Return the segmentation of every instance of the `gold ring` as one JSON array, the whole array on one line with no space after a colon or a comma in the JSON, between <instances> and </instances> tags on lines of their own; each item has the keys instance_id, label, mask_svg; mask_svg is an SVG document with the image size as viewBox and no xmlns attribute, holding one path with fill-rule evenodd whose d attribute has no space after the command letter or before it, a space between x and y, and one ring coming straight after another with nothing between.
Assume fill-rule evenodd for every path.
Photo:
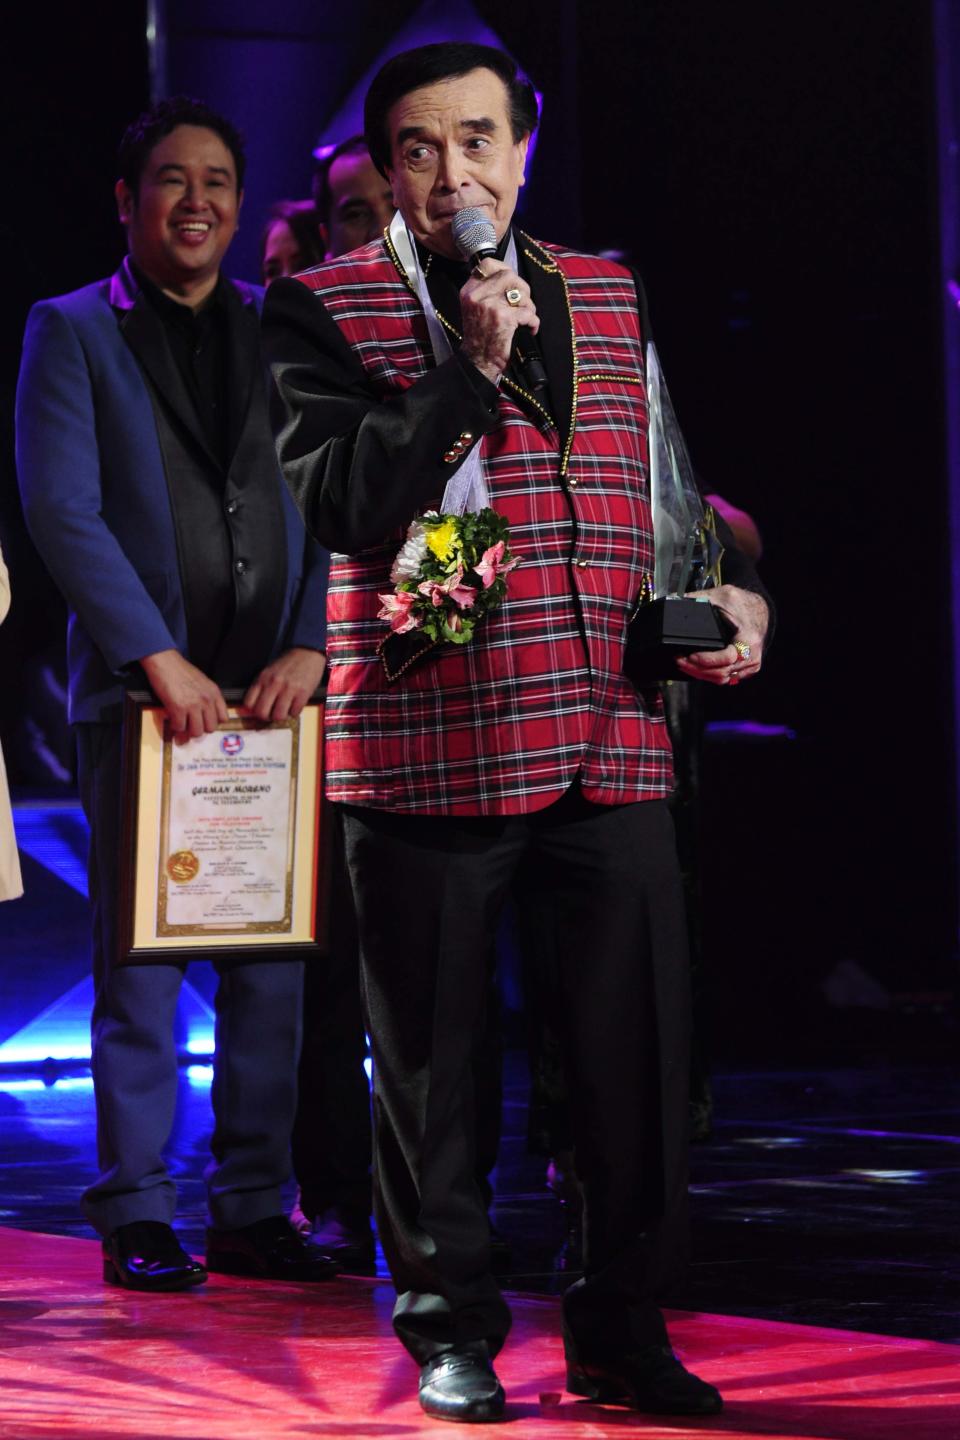
<instances>
[{"instance_id":1,"label":"gold ring","mask_svg":"<svg viewBox=\"0 0 960 1440\"><path fill-rule=\"evenodd\" d=\"M746 661L750 660L752 652L749 644L739 640L733 642L736 649L741 660Z\"/></svg>"},{"instance_id":2,"label":"gold ring","mask_svg":"<svg viewBox=\"0 0 960 1440\"><path fill-rule=\"evenodd\" d=\"M521 290L515 287L513 287L505 291L505 298L508 304L513 307L517 307L521 304L523 296Z\"/></svg>"}]
</instances>

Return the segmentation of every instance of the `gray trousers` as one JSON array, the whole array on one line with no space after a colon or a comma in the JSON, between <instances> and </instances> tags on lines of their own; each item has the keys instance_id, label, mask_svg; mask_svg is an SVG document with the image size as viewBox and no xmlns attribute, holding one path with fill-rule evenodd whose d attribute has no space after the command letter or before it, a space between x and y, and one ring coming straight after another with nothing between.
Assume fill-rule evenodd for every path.
<instances>
[{"instance_id":1,"label":"gray trousers","mask_svg":"<svg viewBox=\"0 0 960 1440\"><path fill-rule=\"evenodd\" d=\"M185 964L113 965L118 910L121 798L121 726L82 723L76 727L81 801L90 827L89 877L95 998L92 1022L92 1068L96 1103L99 1176L83 1195L83 1212L102 1236L133 1220L172 1221L175 1208L175 1187L163 1153L173 1125L178 1085L175 1015ZM228 953L217 959L216 1036L212 1098L214 1121L210 1160L205 1173L210 1224L234 1229L282 1212L281 1188L290 1173L289 1143L295 1108L302 1002L303 962L241 959Z\"/></svg>"}]
</instances>

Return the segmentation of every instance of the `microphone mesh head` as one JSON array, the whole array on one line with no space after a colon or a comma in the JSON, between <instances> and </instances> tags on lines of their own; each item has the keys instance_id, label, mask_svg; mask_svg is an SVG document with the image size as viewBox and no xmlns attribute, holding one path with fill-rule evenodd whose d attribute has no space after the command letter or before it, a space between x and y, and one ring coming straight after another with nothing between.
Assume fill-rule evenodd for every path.
<instances>
[{"instance_id":1,"label":"microphone mesh head","mask_svg":"<svg viewBox=\"0 0 960 1440\"><path fill-rule=\"evenodd\" d=\"M452 236L455 244L465 259L470 260L475 256L482 253L493 253L497 247L496 230L484 211L469 206L454 213L452 224Z\"/></svg>"}]
</instances>

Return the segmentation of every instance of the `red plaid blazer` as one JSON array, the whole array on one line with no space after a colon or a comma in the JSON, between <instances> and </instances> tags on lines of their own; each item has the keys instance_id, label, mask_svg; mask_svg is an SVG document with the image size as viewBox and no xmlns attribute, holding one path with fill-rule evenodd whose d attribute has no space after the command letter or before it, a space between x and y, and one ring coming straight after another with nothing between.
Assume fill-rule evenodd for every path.
<instances>
[{"instance_id":1,"label":"red plaid blazer","mask_svg":"<svg viewBox=\"0 0 960 1440\"><path fill-rule=\"evenodd\" d=\"M390 686L375 652L386 627L376 616L402 532L357 555L332 555L328 602L327 790L332 799L352 804L424 814L508 814L537 810L556 800L579 774L584 794L593 802L611 804L663 797L673 784L669 744L657 691L640 695L622 674L623 636L644 575L652 570L652 538L648 488L646 395L636 295L630 272L614 263L522 239L528 261L563 281L574 356L573 420L567 438L536 424L504 388L496 429L480 440L492 505L510 521L513 550L520 558L503 605L482 623L469 646L443 646ZM383 399L421 379L434 364L422 308L381 241L299 277L324 305L363 364L372 392Z\"/></svg>"}]
</instances>

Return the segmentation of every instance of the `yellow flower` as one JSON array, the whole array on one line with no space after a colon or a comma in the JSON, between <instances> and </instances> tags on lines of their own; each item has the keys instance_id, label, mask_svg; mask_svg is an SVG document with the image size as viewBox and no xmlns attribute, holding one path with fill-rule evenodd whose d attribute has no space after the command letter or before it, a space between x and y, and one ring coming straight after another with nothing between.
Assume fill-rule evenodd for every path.
<instances>
[{"instance_id":1,"label":"yellow flower","mask_svg":"<svg viewBox=\"0 0 960 1440\"><path fill-rule=\"evenodd\" d=\"M452 552L459 547L459 538L457 532L457 524L455 518L449 516L440 525L428 527L426 531L426 543L433 555L441 562L449 558Z\"/></svg>"}]
</instances>

